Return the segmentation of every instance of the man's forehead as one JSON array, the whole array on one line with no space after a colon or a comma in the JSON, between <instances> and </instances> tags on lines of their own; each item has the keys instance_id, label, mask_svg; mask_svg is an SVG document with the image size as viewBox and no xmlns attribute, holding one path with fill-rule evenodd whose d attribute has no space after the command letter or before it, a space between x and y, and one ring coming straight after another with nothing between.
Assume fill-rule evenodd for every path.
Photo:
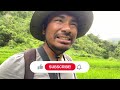
<instances>
[{"instance_id":1,"label":"man's forehead","mask_svg":"<svg viewBox=\"0 0 120 90\"><path fill-rule=\"evenodd\" d=\"M73 18L71 20L74 22L78 23L78 19L77 16L76 16L72 13L64 11L57 11L55 12L54 12L48 15L44 21L45 24L47 25L53 18L57 17L61 17L65 18L62 16L68 15L66 16L71 16Z\"/></svg>"},{"instance_id":2,"label":"man's forehead","mask_svg":"<svg viewBox=\"0 0 120 90\"><path fill-rule=\"evenodd\" d=\"M63 18L70 17L71 19L75 19L77 18L71 15L65 14L60 14L54 17L59 17L65 19Z\"/></svg>"},{"instance_id":3,"label":"man's forehead","mask_svg":"<svg viewBox=\"0 0 120 90\"><path fill-rule=\"evenodd\" d=\"M73 13L66 11L58 11L54 12L49 15L50 17L54 17L62 15L68 15L72 17L77 18L74 13Z\"/></svg>"}]
</instances>

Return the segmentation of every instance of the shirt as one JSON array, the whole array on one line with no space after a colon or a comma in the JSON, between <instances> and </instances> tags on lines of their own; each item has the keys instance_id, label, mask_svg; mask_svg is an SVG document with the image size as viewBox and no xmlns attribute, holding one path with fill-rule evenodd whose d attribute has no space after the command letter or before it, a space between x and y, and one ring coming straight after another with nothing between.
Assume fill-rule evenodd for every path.
<instances>
[{"instance_id":1,"label":"shirt","mask_svg":"<svg viewBox=\"0 0 120 90\"><path fill-rule=\"evenodd\" d=\"M24 79L25 69L24 54L24 52L20 52L20 53L15 54L12 56L11 56L0 65L0 79ZM76 77L74 73L62 73L58 74L58 76L59 80L60 78L63 79L75 79ZM50 79L49 74L47 73L34 73L34 75L33 79ZM37 50L36 48L36 60L39 61L43 61L40 55ZM68 61L66 58L64 59ZM63 57L62 60L64 61Z\"/></svg>"}]
</instances>

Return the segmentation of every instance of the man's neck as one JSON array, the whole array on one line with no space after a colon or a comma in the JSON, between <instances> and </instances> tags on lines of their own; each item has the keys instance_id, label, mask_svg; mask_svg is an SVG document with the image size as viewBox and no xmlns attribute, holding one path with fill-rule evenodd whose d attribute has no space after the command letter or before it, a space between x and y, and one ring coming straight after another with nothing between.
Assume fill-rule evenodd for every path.
<instances>
[{"instance_id":1,"label":"man's neck","mask_svg":"<svg viewBox=\"0 0 120 90\"><path fill-rule=\"evenodd\" d=\"M61 54L58 56L56 56L56 53L51 50L46 43L45 45L44 43L43 47L44 49L51 61L61 61L63 56L63 54Z\"/></svg>"}]
</instances>

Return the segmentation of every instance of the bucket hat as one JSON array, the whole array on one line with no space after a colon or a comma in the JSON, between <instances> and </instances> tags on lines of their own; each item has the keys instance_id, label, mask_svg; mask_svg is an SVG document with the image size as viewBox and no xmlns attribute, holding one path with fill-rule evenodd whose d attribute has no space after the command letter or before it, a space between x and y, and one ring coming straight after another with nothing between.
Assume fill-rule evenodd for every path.
<instances>
[{"instance_id":1,"label":"bucket hat","mask_svg":"<svg viewBox=\"0 0 120 90\"><path fill-rule=\"evenodd\" d=\"M43 24L44 21L49 15L54 13L55 12L60 12L58 11L35 11L33 14L32 19L31 17L30 27L30 31L33 37L39 40L44 41L45 39L44 35L42 34ZM93 12L91 11L64 11L67 12L74 14L73 15L77 17L78 23L78 31L77 38L84 36L88 31L90 28L92 24L93 20Z\"/></svg>"}]
</instances>

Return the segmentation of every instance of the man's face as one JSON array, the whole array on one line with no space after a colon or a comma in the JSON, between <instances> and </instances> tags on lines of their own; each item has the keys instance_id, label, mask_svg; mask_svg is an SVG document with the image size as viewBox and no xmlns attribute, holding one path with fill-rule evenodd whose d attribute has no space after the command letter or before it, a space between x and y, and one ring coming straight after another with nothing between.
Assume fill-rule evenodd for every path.
<instances>
[{"instance_id":1,"label":"man's face","mask_svg":"<svg viewBox=\"0 0 120 90\"><path fill-rule=\"evenodd\" d=\"M74 17L66 15L67 14L62 14L58 16L52 18L50 22L49 22L47 27L45 31L46 31L45 34L46 40L49 45L50 46L55 50L59 50L64 51L68 50L70 47L74 42L77 36L77 29L78 25Z\"/></svg>"}]
</instances>

